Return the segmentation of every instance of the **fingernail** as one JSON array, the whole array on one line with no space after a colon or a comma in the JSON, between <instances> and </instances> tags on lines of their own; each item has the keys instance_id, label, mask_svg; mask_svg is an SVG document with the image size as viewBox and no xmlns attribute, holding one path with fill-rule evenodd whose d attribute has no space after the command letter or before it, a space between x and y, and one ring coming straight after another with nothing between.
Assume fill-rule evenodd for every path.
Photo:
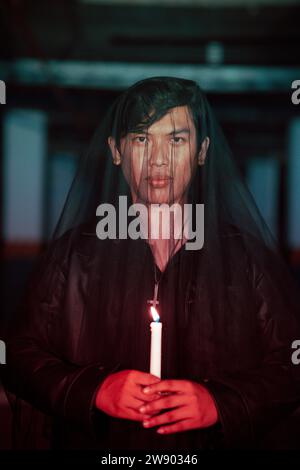
<instances>
[{"instance_id":1,"label":"fingernail","mask_svg":"<svg viewBox=\"0 0 300 470\"><path fill-rule=\"evenodd\" d=\"M143 425L145 426L149 426L150 422L148 421L143 421Z\"/></svg>"},{"instance_id":2,"label":"fingernail","mask_svg":"<svg viewBox=\"0 0 300 470\"><path fill-rule=\"evenodd\" d=\"M144 393L150 393L150 388L147 387L143 389Z\"/></svg>"},{"instance_id":3,"label":"fingernail","mask_svg":"<svg viewBox=\"0 0 300 470\"><path fill-rule=\"evenodd\" d=\"M146 411L146 407L143 406L138 410L142 413L144 413Z\"/></svg>"},{"instance_id":4,"label":"fingernail","mask_svg":"<svg viewBox=\"0 0 300 470\"><path fill-rule=\"evenodd\" d=\"M158 429L157 432L158 433L164 434L163 433L166 431L162 428L160 429Z\"/></svg>"}]
</instances>

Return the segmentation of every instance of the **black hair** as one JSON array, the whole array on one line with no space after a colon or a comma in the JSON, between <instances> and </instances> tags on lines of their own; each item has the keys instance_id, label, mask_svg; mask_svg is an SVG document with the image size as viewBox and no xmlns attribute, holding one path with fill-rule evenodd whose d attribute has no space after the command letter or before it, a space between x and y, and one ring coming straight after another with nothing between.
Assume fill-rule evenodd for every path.
<instances>
[{"instance_id":1,"label":"black hair","mask_svg":"<svg viewBox=\"0 0 300 470\"><path fill-rule=\"evenodd\" d=\"M191 80L172 77L151 77L136 83L123 93L117 102L114 117L113 132L118 148L120 143L120 139L130 132L137 132L145 129L164 116L171 108L181 106L188 106L196 129L197 141L197 146L199 151L202 139L205 135L205 127L203 93L197 83Z\"/></svg>"}]
</instances>

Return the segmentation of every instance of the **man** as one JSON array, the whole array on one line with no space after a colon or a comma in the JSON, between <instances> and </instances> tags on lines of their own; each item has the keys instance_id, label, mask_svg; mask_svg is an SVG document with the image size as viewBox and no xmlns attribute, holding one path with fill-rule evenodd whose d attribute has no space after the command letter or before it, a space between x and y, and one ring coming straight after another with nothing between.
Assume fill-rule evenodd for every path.
<instances>
[{"instance_id":1,"label":"man","mask_svg":"<svg viewBox=\"0 0 300 470\"><path fill-rule=\"evenodd\" d=\"M121 95L108 113L78 171L52 243L32 282L28 300L17 330L7 343L8 359L7 388L52 418L51 444L53 448L134 449L192 449L230 447L258 447L262 436L299 406L299 371L291 362L291 343L299 334L298 312L292 284L269 237L268 231L236 170L226 143L202 92L194 82L174 78L158 77L139 82ZM161 362L161 378L149 373L150 349L150 304L157 306L163 327ZM197 221L199 203L205 206L205 241L202 249L186 249L189 232L184 229ZM123 194L132 205L137 204L141 213L140 228L130 239L125 211L115 203ZM151 210L154 204L161 208L177 207L174 213L155 219ZM97 221L95 216L104 215L111 202L115 208L115 220ZM104 227L111 224L119 236L108 237ZM167 238L162 233L166 217L170 229ZM189 203L192 209L186 218L181 215ZM129 219L136 213L129 209Z\"/></svg>"},{"instance_id":2,"label":"man","mask_svg":"<svg viewBox=\"0 0 300 470\"><path fill-rule=\"evenodd\" d=\"M133 203L140 200L148 204L169 204L171 182L169 148L173 145L178 145L176 172L173 185L173 203L182 205L188 201L186 191L190 182L195 165L204 165L209 141L208 136L203 140L200 151L191 168L191 153L196 154L197 141L196 136L196 129L187 106L181 106L172 109L148 128L147 132L130 133L121 140L121 151L119 152L113 137L108 138L115 165L121 164L122 155L125 161L125 174L129 180L138 181L142 180L143 166L143 156L145 145L152 147L149 151L149 162L150 168L147 184L138 189L135 185L131 185L132 199ZM173 392L171 396L163 398L147 395L146 401L151 401L144 406L145 394L150 388L142 390L141 385L156 384L157 380L137 371L123 371L109 376L99 390L96 396L96 406L110 415L130 419L141 420L141 413L150 411L154 413L170 407L174 410L149 420L144 420L143 425L147 427L176 421L176 423L166 427L161 427L156 431L160 433L176 432L191 429L210 426L217 422L217 410L213 400L206 388L199 384L186 380L172 380L157 384L155 391L168 391ZM152 240L152 250L156 264L163 273L169 259L169 239L160 238ZM126 148L126 141L133 139L132 149ZM174 254L183 244L177 242ZM128 168L131 164L132 171L129 177Z\"/></svg>"}]
</instances>

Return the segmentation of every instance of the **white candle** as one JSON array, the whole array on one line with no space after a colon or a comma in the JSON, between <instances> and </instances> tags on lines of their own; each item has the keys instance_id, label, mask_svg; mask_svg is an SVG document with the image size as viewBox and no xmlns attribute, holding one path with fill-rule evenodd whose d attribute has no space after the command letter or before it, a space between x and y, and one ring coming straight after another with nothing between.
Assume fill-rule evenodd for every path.
<instances>
[{"instance_id":1,"label":"white candle","mask_svg":"<svg viewBox=\"0 0 300 470\"><path fill-rule=\"evenodd\" d=\"M161 349L162 327L162 323L159 321L160 319L159 315L155 307L151 306L151 312L154 321L150 323L151 333L151 339L150 362L150 373L160 378L161 378Z\"/></svg>"}]
</instances>

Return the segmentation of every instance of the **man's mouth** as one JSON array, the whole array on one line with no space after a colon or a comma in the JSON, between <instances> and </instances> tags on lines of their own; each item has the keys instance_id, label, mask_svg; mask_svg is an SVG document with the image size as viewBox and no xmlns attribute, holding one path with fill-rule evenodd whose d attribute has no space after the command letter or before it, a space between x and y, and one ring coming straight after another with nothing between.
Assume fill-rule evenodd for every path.
<instances>
[{"instance_id":1,"label":"man's mouth","mask_svg":"<svg viewBox=\"0 0 300 470\"><path fill-rule=\"evenodd\" d=\"M169 177L148 177L147 179L150 186L154 187L155 188L162 188L168 186L171 180L171 178Z\"/></svg>"}]
</instances>

